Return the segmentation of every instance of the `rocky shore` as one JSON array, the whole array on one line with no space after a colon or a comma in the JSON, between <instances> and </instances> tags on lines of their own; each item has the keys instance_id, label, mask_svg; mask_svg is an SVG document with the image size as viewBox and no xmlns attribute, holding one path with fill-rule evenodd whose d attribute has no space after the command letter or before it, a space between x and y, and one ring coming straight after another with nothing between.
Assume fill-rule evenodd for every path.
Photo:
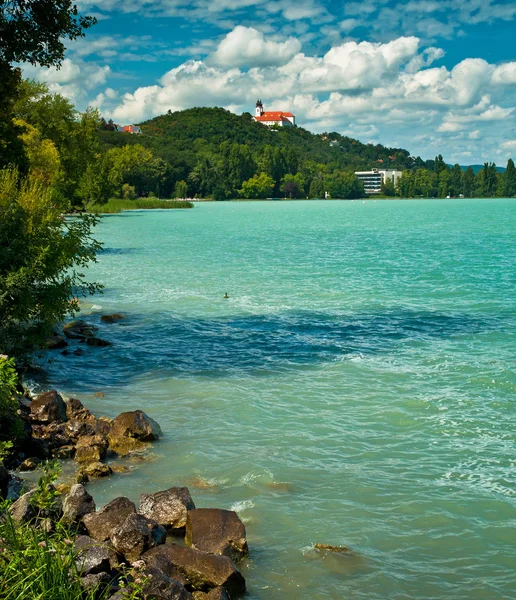
<instances>
[{"instance_id":1,"label":"rocky shore","mask_svg":"<svg viewBox=\"0 0 516 600\"><path fill-rule=\"evenodd\" d=\"M94 500L85 487L90 479L109 476L116 467L116 458L144 450L162 435L160 425L140 410L124 412L112 420L105 417L96 417L76 398L65 398L54 390L31 397L27 392L19 401L19 414L25 425L25 438L11 454L7 467L0 466L0 495L14 500L9 509L10 518L21 524L28 523L36 529L52 532L60 523L70 528L74 535L77 573L85 590L94 590L98 597L120 600L126 598L190 600L225 600L236 597L245 592L245 580L235 564L248 556L245 526L235 512L216 508L196 508L187 486L141 494L138 508L129 498L117 497L97 512ZM32 500L35 488L21 495L21 481L15 472L36 469L50 459L73 460L77 466L76 481L71 487L66 485L47 486L57 498L52 510L38 510ZM120 581L133 583L131 588L122 587ZM134 591L135 581L140 592L136 595Z\"/></svg>"}]
</instances>

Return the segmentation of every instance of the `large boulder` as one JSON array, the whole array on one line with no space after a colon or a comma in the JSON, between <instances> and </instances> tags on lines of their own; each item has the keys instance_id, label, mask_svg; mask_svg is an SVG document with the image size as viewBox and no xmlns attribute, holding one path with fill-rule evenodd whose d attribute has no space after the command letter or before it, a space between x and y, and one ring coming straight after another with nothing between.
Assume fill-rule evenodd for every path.
<instances>
[{"instance_id":1,"label":"large boulder","mask_svg":"<svg viewBox=\"0 0 516 600\"><path fill-rule=\"evenodd\" d=\"M195 505L187 487L174 487L152 494L142 494L140 497L140 504L138 513L153 519L172 533L182 533L186 524L188 511L195 509Z\"/></svg>"},{"instance_id":2,"label":"large boulder","mask_svg":"<svg viewBox=\"0 0 516 600\"><path fill-rule=\"evenodd\" d=\"M224 586L230 595L245 593L245 579L228 557L209 554L175 544L167 544L150 550L142 556L149 568L161 569L168 576L180 582L188 589L207 592L214 588Z\"/></svg>"},{"instance_id":3,"label":"large boulder","mask_svg":"<svg viewBox=\"0 0 516 600\"><path fill-rule=\"evenodd\" d=\"M75 461L82 463L87 463L98 462L106 456L108 445L108 440L104 435L97 435L78 437L76 445Z\"/></svg>"},{"instance_id":4,"label":"large boulder","mask_svg":"<svg viewBox=\"0 0 516 600\"><path fill-rule=\"evenodd\" d=\"M134 452L141 452L149 446L149 442L143 442L137 439L120 435L116 435L109 433L107 437L109 442L109 449L121 456L126 456Z\"/></svg>"},{"instance_id":5,"label":"large boulder","mask_svg":"<svg viewBox=\"0 0 516 600\"><path fill-rule=\"evenodd\" d=\"M36 490L34 489L20 496L9 508L9 512L12 518L20 523L24 523L30 521L35 518L37 514L36 510L32 504L31 500Z\"/></svg>"},{"instance_id":6,"label":"large boulder","mask_svg":"<svg viewBox=\"0 0 516 600\"><path fill-rule=\"evenodd\" d=\"M148 578L148 582L145 586L143 592L143 600L193 600L193 596L177 581L164 574L161 570L149 568L144 571L144 576Z\"/></svg>"},{"instance_id":7,"label":"large boulder","mask_svg":"<svg viewBox=\"0 0 516 600\"><path fill-rule=\"evenodd\" d=\"M98 347L104 347L112 345L112 342L96 337L87 337L86 342L89 346Z\"/></svg>"},{"instance_id":8,"label":"large boulder","mask_svg":"<svg viewBox=\"0 0 516 600\"><path fill-rule=\"evenodd\" d=\"M212 508L193 509L187 513L185 541L187 545L204 552L226 556L236 562L249 555L245 526L235 511Z\"/></svg>"},{"instance_id":9,"label":"large boulder","mask_svg":"<svg viewBox=\"0 0 516 600\"><path fill-rule=\"evenodd\" d=\"M93 325L86 322L82 320L74 320L64 325L63 330L65 336L70 339L80 339L78 340L86 339L94 335L98 328Z\"/></svg>"},{"instance_id":10,"label":"large boulder","mask_svg":"<svg viewBox=\"0 0 516 600\"><path fill-rule=\"evenodd\" d=\"M122 315L118 313L113 313L115 314L109 314L103 315L101 316L101 320L102 322L111 324L119 321L124 319L125 317Z\"/></svg>"},{"instance_id":11,"label":"large boulder","mask_svg":"<svg viewBox=\"0 0 516 600\"><path fill-rule=\"evenodd\" d=\"M111 563L115 555L112 549L106 544L94 540L88 536L83 535L77 537L75 544L75 549L77 553L76 561L77 571L83 576L111 571Z\"/></svg>"},{"instance_id":12,"label":"large boulder","mask_svg":"<svg viewBox=\"0 0 516 600\"><path fill-rule=\"evenodd\" d=\"M111 430L111 434L115 436L123 436L137 439L143 441L150 441L158 439L162 434L159 424L147 415L142 410L136 410L122 413L116 417L112 423Z\"/></svg>"},{"instance_id":13,"label":"large boulder","mask_svg":"<svg viewBox=\"0 0 516 600\"><path fill-rule=\"evenodd\" d=\"M110 540L117 551L123 555L130 562L137 560L143 553L152 548L165 543L166 537L166 529L153 520L138 514L130 514L123 523L110 534Z\"/></svg>"},{"instance_id":14,"label":"large boulder","mask_svg":"<svg viewBox=\"0 0 516 600\"><path fill-rule=\"evenodd\" d=\"M48 337L44 343L44 347L49 350L61 349L67 347L68 343L65 338L57 334Z\"/></svg>"},{"instance_id":15,"label":"large boulder","mask_svg":"<svg viewBox=\"0 0 516 600\"><path fill-rule=\"evenodd\" d=\"M90 536L97 541L104 541L108 540L112 532L123 524L129 515L136 512L135 505L128 498L122 497L117 497L97 512L92 512L84 517L83 522Z\"/></svg>"},{"instance_id":16,"label":"large boulder","mask_svg":"<svg viewBox=\"0 0 516 600\"><path fill-rule=\"evenodd\" d=\"M85 475L90 479L96 479L108 476L112 474L112 469L106 464L98 461L96 462L90 463L83 467L82 469Z\"/></svg>"},{"instance_id":17,"label":"large boulder","mask_svg":"<svg viewBox=\"0 0 516 600\"><path fill-rule=\"evenodd\" d=\"M77 525L85 515L95 512L96 506L93 498L81 484L76 484L71 487L70 493L63 499L63 521L71 525Z\"/></svg>"},{"instance_id":18,"label":"large boulder","mask_svg":"<svg viewBox=\"0 0 516 600\"><path fill-rule=\"evenodd\" d=\"M69 419L75 419L81 421L85 421L90 420L94 418L90 411L84 407L81 401L75 398L70 398L66 403L66 409L67 415Z\"/></svg>"},{"instance_id":19,"label":"large boulder","mask_svg":"<svg viewBox=\"0 0 516 600\"><path fill-rule=\"evenodd\" d=\"M213 589L206 593L197 591L193 593L194 600L231 600L231 599L226 589L222 587L213 588Z\"/></svg>"},{"instance_id":20,"label":"large boulder","mask_svg":"<svg viewBox=\"0 0 516 600\"><path fill-rule=\"evenodd\" d=\"M31 420L42 423L63 422L67 420L66 409L66 405L64 401L57 391L53 390L38 395L35 399L33 399L30 406L31 410Z\"/></svg>"}]
</instances>

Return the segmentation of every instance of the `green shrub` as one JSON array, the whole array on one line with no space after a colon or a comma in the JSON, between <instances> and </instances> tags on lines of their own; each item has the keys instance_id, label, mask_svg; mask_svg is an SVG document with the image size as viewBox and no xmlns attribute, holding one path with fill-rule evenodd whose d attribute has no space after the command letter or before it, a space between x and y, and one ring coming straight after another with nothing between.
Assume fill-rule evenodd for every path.
<instances>
[{"instance_id":1,"label":"green shrub","mask_svg":"<svg viewBox=\"0 0 516 600\"><path fill-rule=\"evenodd\" d=\"M122 187L122 198L126 200L133 200L137 198L136 194L135 187L125 183Z\"/></svg>"},{"instance_id":2,"label":"green shrub","mask_svg":"<svg viewBox=\"0 0 516 600\"><path fill-rule=\"evenodd\" d=\"M17 391L18 375L15 368L14 360L4 355L0 355L0 434L0 438L5 438L18 437L23 432L23 425L17 414L18 406L18 395ZM0 446L0 461L3 458Z\"/></svg>"}]
</instances>

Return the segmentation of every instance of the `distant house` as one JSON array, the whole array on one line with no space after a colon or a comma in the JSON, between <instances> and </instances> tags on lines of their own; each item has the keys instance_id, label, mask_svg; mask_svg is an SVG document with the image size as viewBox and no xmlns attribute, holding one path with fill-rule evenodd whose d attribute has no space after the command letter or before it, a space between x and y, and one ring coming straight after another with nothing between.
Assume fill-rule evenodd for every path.
<instances>
[{"instance_id":1,"label":"distant house","mask_svg":"<svg viewBox=\"0 0 516 600\"><path fill-rule=\"evenodd\" d=\"M381 187L383 183L384 185L388 177L395 186L398 180L402 175L402 171L390 169L379 170L377 169L373 169L370 171L358 171L354 174L363 182L365 193L369 195L381 193Z\"/></svg>"},{"instance_id":2,"label":"distant house","mask_svg":"<svg viewBox=\"0 0 516 600\"><path fill-rule=\"evenodd\" d=\"M124 126L117 125L116 130L121 133L128 133L132 134L141 135L142 133L141 127L134 125L128 125Z\"/></svg>"},{"instance_id":3,"label":"distant house","mask_svg":"<svg viewBox=\"0 0 516 600\"><path fill-rule=\"evenodd\" d=\"M258 99L256 106L254 120L268 126L291 127L295 126L295 117L291 112L273 111L264 112L262 101Z\"/></svg>"}]
</instances>

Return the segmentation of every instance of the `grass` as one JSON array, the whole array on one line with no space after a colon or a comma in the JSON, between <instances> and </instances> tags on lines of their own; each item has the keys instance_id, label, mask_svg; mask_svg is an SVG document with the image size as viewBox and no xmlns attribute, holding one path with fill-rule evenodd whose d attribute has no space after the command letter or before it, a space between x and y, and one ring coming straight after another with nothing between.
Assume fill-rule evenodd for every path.
<instances>
[{"instance_id":1,"label":"grass","mask_svg":"<svg viewBox=\"0 0 516 600\"><path fill-rule=\"evenodd\" d=\"M110 199L107 203L102 205L96 204L88 207L88 212L93 213L119 213L125 210L150 209L176 209L193 208L193 204L189 201L175 200L165 200L154 198L143 198L134 200L116 199Z\"/></svg>"}]
</instances>

